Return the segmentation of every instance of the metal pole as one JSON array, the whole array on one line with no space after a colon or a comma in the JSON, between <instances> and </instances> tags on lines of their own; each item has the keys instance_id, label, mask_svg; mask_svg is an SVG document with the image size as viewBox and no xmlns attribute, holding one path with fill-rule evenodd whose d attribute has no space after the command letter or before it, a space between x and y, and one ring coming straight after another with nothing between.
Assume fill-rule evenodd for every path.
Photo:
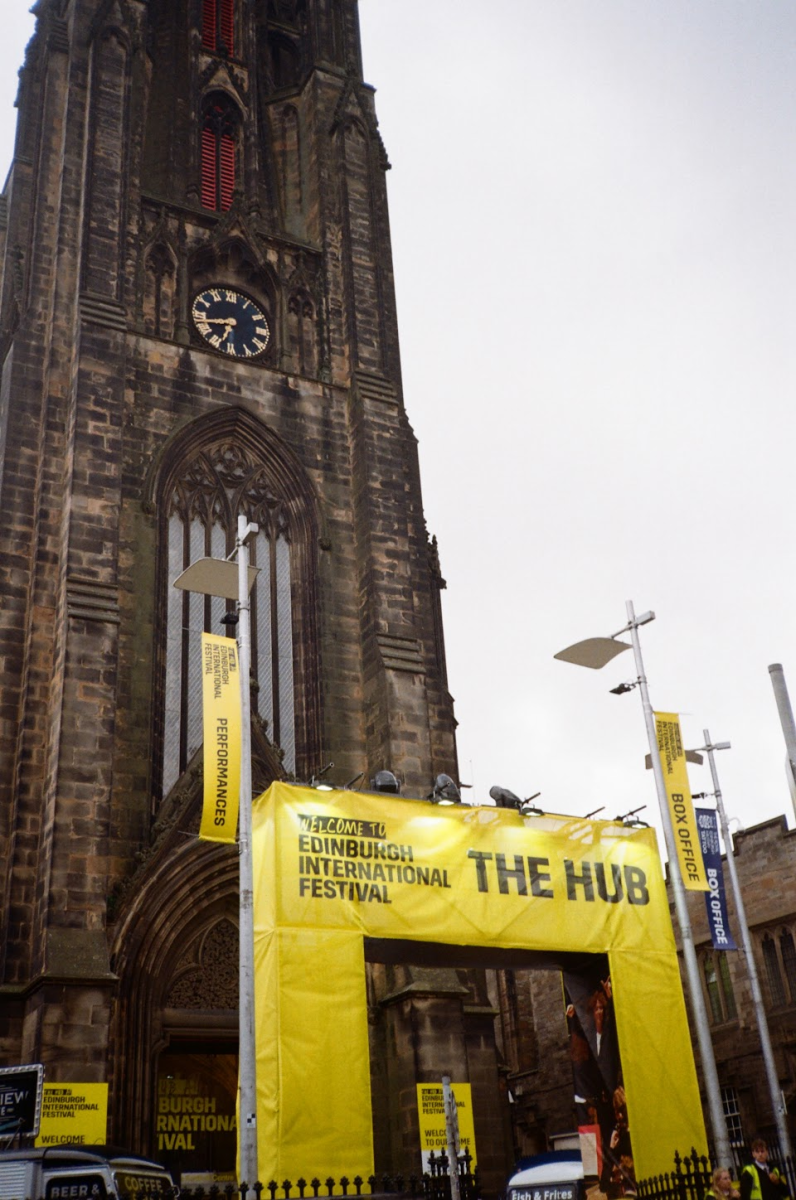
<instances>
[{"instance_id":1,"label":"metal pole","mask_svg":"<svg viewBox=\"0 0 796 1200\"><path fill-rule=\"evenodd\" d=\"M776 1068L767 1021L740 884L734 859L734 853L715 762L714 750L730 748L730 743L711 744L709 730L703 730L704 746L709 761L719 820L734 897L738 921L753 1001L773 1111L775 1115L782 1156L788 1159L792 1157L790 1137L785 1116L785 1108Z\"/></svg>"},{"instance_id":2,"label":"metal pole","mask_svg":"<svg viewBox=\"0 0 796 1200\"><path fill-rule=\"evenodd\" d=\"M770 675L784 737L789 764L790 776L788 782L795 814L796 814L796 727L782 665L776 662L768 667Z\"/></svg>"},{"instance_id":3,"label":"metal pole","mask_svg":"<svg viewBox=\"0 0 796 1200\"><path fill-rule=\"evenodd\" d=\"M250 711L250 605L248 580L249 554L247 540L250 534L258 532L258 526L248 522L245 516L239 515L236 542L238 573L239 650L241 687L241 768L239 798L239 925L239 1131L240 1183L252 1188L258 1180L256 1057L254 998L253 867L251 842L252 832L251 724Z\"/></svg>"},{"instance_id":4,"label":"metal pole","mask_svg":"<svg viewBox=\"0 0 796 1200\"><path fill-rule=\"evenodd\" d=\"M654 718L645 675L636 618L632 601L626 601L626 607L657 792L669 861L669 867L676 912L680 929L684 960L704 1077L714 1143L716 1163L729 1165L732 1159L715 1060L684 889L662 767L659 756Z\"/></svg>"},{"instance_id":5,"label":"metal pole","mask_svg":"<svg viewBox=\"0 0 796 1200\"><path fill-rule=\"evenodd\" d=\"M458 1112L454 1095L452 1091L450 1077L445 1074L442 1078L443 1099L446 1127L446 1133L450 1180L451 1200L460 1200L460 1188L458 1154L459 1145L458 1122Z\"/></svg>"}]
</instances>

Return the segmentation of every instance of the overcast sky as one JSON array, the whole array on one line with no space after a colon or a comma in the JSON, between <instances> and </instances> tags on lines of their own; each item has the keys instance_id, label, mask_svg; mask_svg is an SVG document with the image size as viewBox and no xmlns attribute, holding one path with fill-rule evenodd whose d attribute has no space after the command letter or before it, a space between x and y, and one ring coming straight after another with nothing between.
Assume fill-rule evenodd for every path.
<instances>
[{"instance_id":1,"label":"overcast sky","mask_svg":"<svg viewBox=\"0 0 796 1200\"><path fill-rule=\"evenodd\" d=\"M687 746L701 745L703 728L734 746L718 758L726 808L744 827L793 810L784 772L785 750L767 667L782 661L796 703L796 562L794 558L794 464L796 452L796 6L790 0L397 0L360 0L366 79L376 87L381 133L393 167L388 177L406 405L419 440L427 522L440 544L450 687L457 703L461 779L474 785L466 798L479 801L499 782L552 811L613 816L646 803L643 815L658 824L653 776L644 770L646 737L638 691L616 698L607 689L635 676L629 653L598 673L553 661L554 652L584 636L613 633L625 624L625 600L658 615L641 633L653 705L680 714ZM4 0L2 162L10 161L16 69L32 23L25 0ZM692 791L709 790L707 767L691 771Z\"/></svg>"}]
</instances>

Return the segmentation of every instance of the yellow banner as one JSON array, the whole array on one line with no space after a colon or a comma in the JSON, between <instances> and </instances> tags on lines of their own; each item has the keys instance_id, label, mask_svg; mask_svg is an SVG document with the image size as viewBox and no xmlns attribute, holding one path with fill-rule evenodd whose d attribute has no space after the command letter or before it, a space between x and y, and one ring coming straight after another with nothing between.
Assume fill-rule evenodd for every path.
<instances>
[{"instance_id":1,"label":"yellow banner","mask_svg":"<svg viewBox=\"0 0 796 1200\"><path fill-rule=\"evenodd\" d=\"M241 691L238 649L233 639L202 633L203 728L204 744L204 785L203 808L199 837L204 840L235 842L238 816L241 759Z\"/></svg>"},{"instance_id":2,"label":"yellow banner","mask_svg":"<svg viewBox=\"0 0 796 1200\"><path fill-rule=\"evenodd\" d=\"M417 1099L422 1167L424 1172L430 1171L430 1157L432 1153L438 1158L442 1152L447 1155L447 1136L443 1084L417 1083ZM477 1162L475 1141L471 1087L470 1083L451 1083L451 1089L455 1098L458 1117L459 1141L459 1151L462 1155L468 1150L472 1158L471 1169L475 1169Z\"/></svg>"},{"instance_id":3,"label":"yellow banner","mask_svg":"<svg viewBox=\"0 0 796 1200\"><path fill-rule=\"evenodd\" d=\"M705 871L695 814L690 789L678 715L673 713L655 713L656 737L677 849L678 858L685 889L699 891L709 891L710 887Z\"/></svg>"},{"instance_id":4,"label":"yellow banner","mask_svg":"<svg viewBox=\"0 0 796 1200\"><path fill-rule=\"evenodd\" d=\"M40 1131L35 1140L35 1146L48 1146L62 1144L104 1145L107 1140L108 1083L45 1083L43 1089Z\"/></svg>"},{"instance_id":5,"label":"yellow banner","mask_svg":"<svg viewBox=\"0 0 796 1200\"><path fill-rule=\"evenodd\" d=\"M554 816L524 817L512 810L458 806L440 808L421 801L346 791L326 792L277 782L254 803L253 831L259 1171L263 1179L295 1178L305 1172L370 1176L373 1172L365 953L376 962L381 938L405 943L406 961L412 962L413 943L426 941L482 949L483 965L490 965L489 948L607 954L637 1178L668 1171L675 1148L691 1144L706 1153L704 1125L666 891L654 831L613 822ZM325 1089L306 1087L307 1079L335 1079L335 1104L329 1105Z\"/></svg>"}]
</instances>

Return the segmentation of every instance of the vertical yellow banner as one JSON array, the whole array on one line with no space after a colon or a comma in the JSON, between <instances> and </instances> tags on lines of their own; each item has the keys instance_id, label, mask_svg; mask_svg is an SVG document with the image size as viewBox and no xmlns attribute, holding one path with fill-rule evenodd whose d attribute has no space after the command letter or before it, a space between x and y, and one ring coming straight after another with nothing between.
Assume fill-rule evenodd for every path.
<instances>
[{"instance_id":1,"label":"vertical yellow banner","mask_svg":"<svg viewBox=\"0 0 796 1200\"><path fill-rule=\"evenodd\" d=\"M203 807L199 838L206 840L232 842L236 837L238 813L241 758L241 699L240 666L236 642L232 639L202 633L203 730L204 742L204 782Z\"/></svg>"},{"instance_id":2,"label":"vertical yellow banner","mask_svg":"<svg viewBox=\"0 0 796 1200\"><path fill-rule=\"evenodd\" d=\"M710 891L706 875L689 783L678 715L670 713L655 713L656 737L673 827L679 863L685 888L689 890Z\"/></svg>"}]
</instances>

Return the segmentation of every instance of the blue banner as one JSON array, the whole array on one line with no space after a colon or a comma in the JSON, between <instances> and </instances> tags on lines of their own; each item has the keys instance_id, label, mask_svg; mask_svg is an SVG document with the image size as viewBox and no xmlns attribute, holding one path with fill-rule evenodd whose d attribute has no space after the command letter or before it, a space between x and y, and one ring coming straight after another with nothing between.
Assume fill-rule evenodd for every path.
<instances>
[{"instance_id":1,"label":"blue banner","mask_svg":"<svg viewBox=\"0 0 796 1200\"><path fill-rule=\"evenodd\" d=\"M717 819L715 811L697 808L695 812L702 854L710 890L705 897L708 922L710 928L713 948L721 950L736 950L737 948L729 929Z\"/></svg>"}]
</instances>

